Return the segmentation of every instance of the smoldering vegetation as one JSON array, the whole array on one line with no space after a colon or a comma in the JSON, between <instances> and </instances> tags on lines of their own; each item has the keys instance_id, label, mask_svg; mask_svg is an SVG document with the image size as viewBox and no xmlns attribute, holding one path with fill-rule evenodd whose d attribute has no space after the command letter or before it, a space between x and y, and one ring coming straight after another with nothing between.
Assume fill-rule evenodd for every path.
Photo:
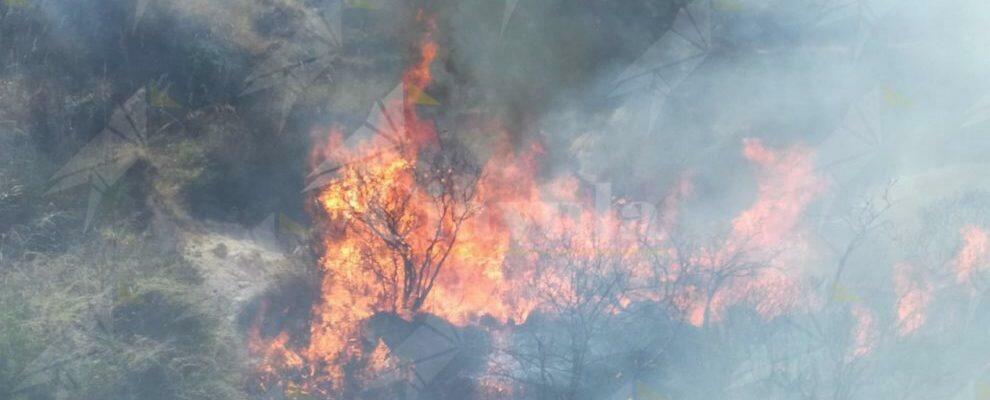
<instances>
[{"instance_id":1,"label":"smoldering vegetation","mask_svg":"<svg viewBox=\"0 0 990 400\"><path fill-rule=\"evenodd\" d=\"M990 6L979 1L679 0L428 0L115 0L105 1L3 0L0 4L0 399L954 399L990 397L990 319L986 302L990 246L990 190L985 153L990 150Z\"/></svg>"}]
</instances>

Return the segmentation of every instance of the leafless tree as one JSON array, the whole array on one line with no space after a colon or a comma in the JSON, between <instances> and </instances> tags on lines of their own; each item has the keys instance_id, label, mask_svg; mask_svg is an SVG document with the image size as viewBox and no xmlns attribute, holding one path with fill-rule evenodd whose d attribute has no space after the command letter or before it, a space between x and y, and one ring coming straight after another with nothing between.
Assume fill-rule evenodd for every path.
<instances>
[{"instance_id":1,"label":"leafless tree","mask_svg":"<svg viewBox=\"0 0 990 400\"><path fill-rule=\"evenodd\" d=\"M412 182L388 182L371 167L358 163L349 167L347 178L335 184L346 185L360 201L348 202L346 215L336 233L360 238L360 264L369 272L375 274L385 296L396 312L416 312L422 307L452 251L456 247L459 233L464 222L476 214L480 206L474 199L480 172L465 150L441 142L422 152L416 161L402 167ZM423 198L428 199L426 208L417 201Z\"/></svg>"},{"instance_id":2,"label":"leafless tree","mask_svg":"<svg viewBox=\"0 0 990 400\"><path fill-rule=\"evenodd\" d=\"M844 213L839 219L847 230L849 235L847 240L841 245L836 244L823 237L824 241L835 254L836 258L835 272L829 284L830 299L834 298L837 290L840 286L842 277L847 268L854 253L863 246L873 233L887 222L886 217L887 213L896 204L891 197L891 192L897 180L891 180L883 189L878 197L867 197Z\"/></svg>"},{"instance_id":3,"label":"leafless tree","mask_svg":"<svg viewBox=\"0 0 990 400\"><path fill-rule=\"evenodd\" d=\"M536 399L580 399L589 395L589 374L604 366L606 360L614 356L621 338L608 336L625 323L627 301L630 295L630 268L637 256L633 242L619 239L617 233L596 229L569 229L558 226L532 226L526 233L526 238L521 241L520 262L533 263L534 270L527 284L531 287L539 306L535 316L530 318L526 325L519 328L508 348L500 349L512 367L502 369L510 372L511 379L529 390Z\"/></svg>"}]
</instances>

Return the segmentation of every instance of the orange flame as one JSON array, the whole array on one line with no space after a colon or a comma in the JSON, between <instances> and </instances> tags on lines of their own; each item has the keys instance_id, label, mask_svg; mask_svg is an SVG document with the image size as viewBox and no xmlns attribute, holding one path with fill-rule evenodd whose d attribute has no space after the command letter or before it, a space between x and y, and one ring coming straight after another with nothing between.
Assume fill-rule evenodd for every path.
<instances>
[{"instance_id":1,"label":"orange flame","mask_svg":"<svg viewBox=\"0 0 990 400\"><path fill-rule=\"evenodd\" d=\"M430 67L439 50L433 38L435 22L420 15L428 29L419 47L419 59L401 75L406 93L401 104L385 104L384 119L398 111L405 120L400 132L386 132L343 150L342 134L334 132L320 153L341 166L315 198L324 223L321 241L321 299L314 306L307 346L293 349L286 332L265 343L259 332L251 332L251 349L262 365L261 372L276 375L282 370L296 371L305 381L301 389L311 393L341 390L349 364L358 374L369 375L388 366L387 347L379 340L362 335L363 324L375 314L385 312L408 318L417 313L431 313L461 327L488 318L510 325L523 322L535 310L549 311L599 295L581 286L588 283L579 274L627 276L642 289L677 279L686 265L669 265L670 275L657 275L644 255L642 225L625 223L615 206L624 202L606 197L604 207L586 193L577 178L562 177L541 186L537 181L538 160L544 151L537 143L517 152L503 139L476 175L433 164L429 154L446 151L432 125L418 117L413 94L423 92L432 82ZM735 304L748 304L769 319L797 306L798 280L792 276L794 256L808 247L799 222L806 208L825 188L814 172L811 152L801 146L774 151L753 138L744 141L743 155L759 168L757 201L733 219L725 241L702 251L689 262L711 272L745 254L742 262L760 265L753 274L733 280L714 294L697 285L686 285L665 299L650 290L631 291L609 299L595 298L605 312L616 313L634 302L668 300L683 309L695 326L718 320L724 309ZM679 206L692 190L687 177L660 206L664 214L645 245L676 257L668 238ZM491 389L503 394L510 389L494 384Z\"/></svg>"},{"instance_id":2,"label":"orange flame","mask_svg":"<svg viewBox=\"0 0 990 400\"><path fill-rule=\"evenodd\" d=\"M410 135L408 145L392 146L372 141L355 151L374 154L373 158L347 156L363 162L344 164L333 181L318 195L320 207L330 221L323 242L321 302L315 306L309 346L296 354L286 348L286 338L281 335L257 353L274 368L323 368L313 375L339 387L343 378L342 366L365 357L372 364L381 364L382 346L369 353L360 340L362 322L381 311L408 316L416 312L428 312L461 326L488 317L503 323L523 322L534 309L555 312L558 306L578 303L590 292L574 283L575 270L595 274L627 274L638 287L650 287L650 280L671 280L677 276L657 276L650 267L650 260L641 255L641 226L624 224L610 198L604 210L595 206L575 178L563 177L541 186L536 181L537 161L543 149L536 145L518 153L503 144L484 165L468 207L477 207L477 214L455 227L449 216L434 209L433 199L417 178L419 150L433 145L434 135ZM758 196L754 204L733 220L731 233L718 247L704 250L693 262L712 270L743 252L750 262L769 262L753 276L737 279L709 299L699 286L683 286L668 299L688 313L688 321L696 325L718 320L725 307L741 303L751 304L767 319L785 312L796 306L797 282L786 274L790 258L765 259L779 248L803 251L806 245L798 222L804 210L824 186L812 173L810 152L800 147L779 151L769 150L754 140L746 140L744 154L760 167ZM387 276L380 267L409 259L421 261L434 245L437 232L457 236L444 247L451 249L426 301L417 309L398 296L404 276ZM691 193L690 181L684 178L662 204L663 214L649 244L669 253L668 233L680 202ZM616 313L635 301L664 301L654 292L629 292L606 303L605 312ZM376 213L394 211L393 232L384 232L360 221ZM674 265L670 269L676 275L681 267ZM418 143L411 138L428 138ZM394 246L401 237L403 246Z\"/></svg>"},{"instance_id":3,"label":"orange flame","mask_svg":"<svg viewBox=\"0 0 990 400\"><path fill-rule=\"evenodd\" d=\"M814 165L810 150L801 146L779 151L768 149L757 139L744 139L743 154L746 158L760 167L757 199L752 205L733 219L731 232L720 248L707 251L695 261L708 270L734 268L753 271L750 276L730 282L728 286L715 293L710 305L696 300L689 312L689 322L697 326L703 325L707 318L718 320L722 311L731 304L751 303L763 317L770 318L780 315L796 307L799 296L798 272L794 266L798 258L807 254L809 246L799 222L805 210L825 189L824 181L814 174ZM744 264L755 264L750 268Z\"/></svg>"},{"instance_id":4,"label":"orange flame","mask_svg":"<svg viewBox=\"0 0 990 400\"><path fill-rule=\"evenodd\" d=\"M853 338L851 358L859 358L865 356L872 352L876 342L877 330L873 313L870 309L856 303L850 310L855 322L852 332Z\"/></svg>"},{"instance_id":5,"label":"orange flame","mask_svg":"<svg viewBox=\"0 0 990 400\"><path fill-rule=\"evenodd\" d=\"M920 328L926 323L928 307L931 300L933 288L927 280L918 277L918 272L909 264L900 263L894 266L893 280L895 293L897 297L897 311L898 334L902 336L908 336Z\"/></svg>"},{"instance_id":6,"label":"orange flame","mask_svg":"<svg viewBox=\"0 0 990 400\"><path fill-rule=\"evenodd\" d=\"M960 231L963 238L963 244L954 262L957 283L971 283L972 276L977 269L984 267L987 260L988 248L988 233L981 228L971 225L965 227Z\"/></svg>"}]
</instances>

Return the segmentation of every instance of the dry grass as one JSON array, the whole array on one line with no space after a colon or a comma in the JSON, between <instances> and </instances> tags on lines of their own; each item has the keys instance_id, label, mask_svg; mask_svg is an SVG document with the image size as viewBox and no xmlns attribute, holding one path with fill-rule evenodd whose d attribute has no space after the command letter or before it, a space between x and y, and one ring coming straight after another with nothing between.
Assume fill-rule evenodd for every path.
<instances>
[{"instance_id":1,"label":"dry grass","mask_svg":"<svg viewBox=\"0 0 990 400\"><path fill-rule=\"evenodd\" d=\"M51 398L61 393L72 393L72 398L211 399L242 398L238 339L229 322L215 311L219 307L201 289L199 274L175 254L163 253L154 247L146 237L118 229L106 231L99 239L79 244L63 254L52 255L38 254L29 261L7 262L0 274L0 369L0 397L18 399Z\"/></svg>"}]
</instances>

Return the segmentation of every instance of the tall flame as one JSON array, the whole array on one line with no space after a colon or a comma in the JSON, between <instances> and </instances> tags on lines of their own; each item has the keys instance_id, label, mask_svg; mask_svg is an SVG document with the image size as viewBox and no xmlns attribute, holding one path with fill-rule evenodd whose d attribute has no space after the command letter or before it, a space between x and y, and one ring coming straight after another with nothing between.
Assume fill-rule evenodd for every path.
<instances>
[{"instance_id":1,"label":"tall flame","mask_svg":"<svg viewBox=\"0 0 990 400\"><path fill-rule=\"evenodd\" d=\"M814 164L811 151L799 145L779 152L769 149L756 139L744 139L743 155L759 167L757 199L753 204L734 218L729 236L719 248L708 251L697 261L706 269L736 269L745 274L753 271L750 276L730 282L728 286L714 293L711 304L694 303L688 321L697 326L703 325L707 319L719 320L721 312L728 306L746 302L754 305L760 314L768 318L779 315L797 306L799 286L796 264L798 257L806 255L809 245L799 223L806 208L825 190L824 181L814 174Z\"/></svg>"},{"instance_id":2,"label":"tall flame","mask_svg":"<svg viewBox=\"0 0 990 400\"><path fill-rule=\"evenodd\" d=\"M401 75L406 96L385 105L382 118L400 114L404 120L398 131L387 130L345 149L340 132L333 132L321 154L341 166L315 197L322 222L320 300L315 304L307 344L296 348L286 332L267 342L253 331L251 349L263 365L262 372L277 375L281 369L293 371L293 381L302 382L301 391L327 393L340 391L349 372L368 377L388 362L386 345L363 332L365 322L380 312L410 319L417 313L430 313L461 327L488 318L506 325L525 322L532 311L559 312L560 308L590 300L601 305L601 312L617 313L634 302L667 301L684 310L690 322L699 326L719 319L727 306L747 304L769 319L797 306L799 283L792 265L808 245L799 222L806 209L825 187L813 172L812 151L800 146L780 150L770 149L754 138L743 141L743 155L759 169L756 201L731 221L731 229L723 239L687 256L687 263L713 277L733 262L753 266L752 272L720 283L717 291L710 284L686 284L667 294L650 289L679 279L689 272L669 240L677 209L692 190L690 179L686 177L660 205L663 215L651 231L622 217L630 207L621 199L591 197L578 179L567 175L542 184L536 178L543 147L535 143L518 151L502 139L482 166L472 169L473 160L460 160L428 122L419 118L414 99L431 84L430 66L439 51L433 37L435 22L420 15L427 28L419 47L418 60ZM598 278L623 283L627 277L633 290L605 295L589 290ZM666 273L657 273L656 259L644 255L657 250L672 264L662 266ZM378 121L380 126L395 126L394 121Z\"/></svg>"},{"instance_id":3,"label":"tall flame","mask_svg":"<svg viewBox=\"0 0 990 400\"><path fill-rule=\"evenodd\" d=\"M655 260L643 256L643 244L670 253L669 232L678 206L691 191L690 180L685 178L661 204L663 214L655 230L643 231L638 224L626 224L619 215L623 202L608 198L604 207L582 191L582 185L575 178L563 177L540 186L535 179L542 148L536 144L519 152L503 144L486 163L464 203L437 208L436 197L416 173L424 167L420 151L437 144L434 133L403 136L410 141L397 146L373 140L355 150L372 156L347 156L362 162L345 164L317 198L328 220L323 242L321 301L315 307L308 347L293 354L282 334L257 354L278 368L304 368L305 374L339 388L344 377L343 366L362 358L380 358L381 343L372 352L360 341L362 322L382 311L408 317L417 312L428 312L460 326L488 317L503 323L523 322L532 311L560 312L557 308L587 300L586 279L575 281L575 273L627 275L636 287L647 288L678 276L657 275L651 265ZM767 319L788 311L796 305L798 281L789 275L793 256L807 247L798 219L824 186L812 172L811 152L800 147L774 151L753 140L744 141L744 155L759 167L757 200L732 221L731 230L725 240L702 250L690 261L712 274L743 253L745 263L761 263L754 273L731 281L715 293L706 294L706 288L686 284L666 299L686 310L689 322L698 325L718 320L725 307L740 303L752 305ZM425 301L415 305L402 296L409 272L401 267L410 260L418 264L443 260ZM666 300L648 291L630 291L605 303L602 298L592 299L607 305L602 311L616 313L633 302ZM457 219L449 209L471 210L471 218ZM680 266L667 266L677 275Z\"/></svg>"}]
</instances>

